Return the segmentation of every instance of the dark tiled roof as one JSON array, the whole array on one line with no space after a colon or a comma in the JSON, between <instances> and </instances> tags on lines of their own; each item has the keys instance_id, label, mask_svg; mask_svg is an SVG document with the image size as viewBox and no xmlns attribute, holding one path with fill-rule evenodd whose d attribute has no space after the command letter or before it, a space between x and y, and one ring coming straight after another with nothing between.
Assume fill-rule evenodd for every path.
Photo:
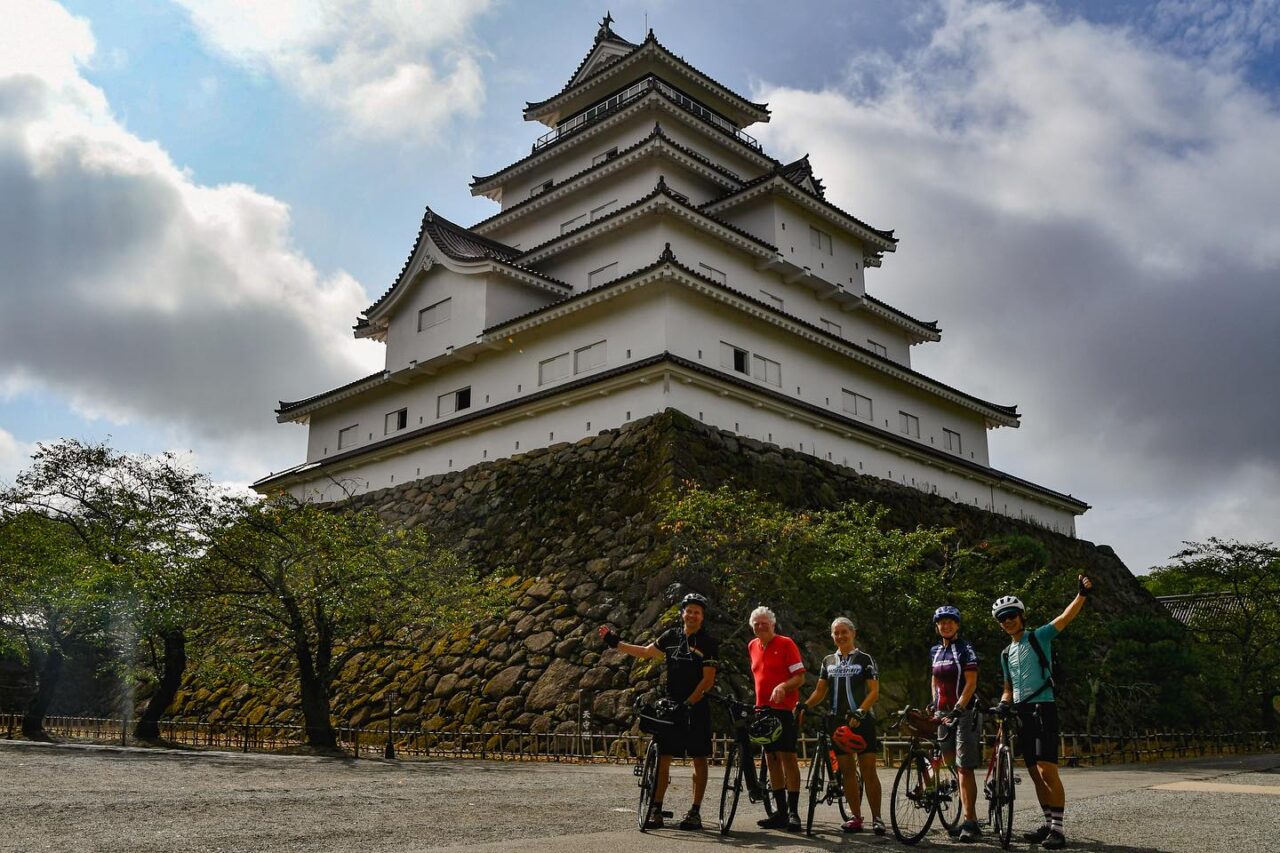
<instances>
[{"instance_id":1,"label":"dark tiled roof","mask_svg":"<svg viewBox=\"0 0 1280 853\"><path fill-rule=\"evenodd\" d=\"M799 186L803 186L803 182L807 179L812 183L819 198L825 199L825 188L822 182L814 174L807 154L801 158L789 164L784 165L778 168L778 173Z\"/></svg>"},{"instance_id":2,"label":"dark tiled roof","mask_svg":"<svg viewBox=\"0 0 1280 853\"><path fill-rule=\"evenodd\" d=\"M685 68L691 75L710 88L719 89L731 100L735 100L749 109L769 114L768 105L750 101L723 84L688 63L674 54L657 40L651 28L642 44L637 46L627 55L616 61L623 61L649 45L653 45L656 50L660 51ZM590 56L590 51L561 91L543 100L534 102L526 102L526 112L535 110L565 95L579 86L584 85L597 75L593 74L575 85L573 81ZM619 39L620 42L629 43Z\"/></svg>"},{"instance_id":3,"label":"dark tiled roof","mask_svg":"<svg viewBox=\"0 0 1280 853\"><path fill-rule=\"evenodd\" d=\"M797 181L783 173L783 167L777 167L770 172L744 184L742 188L730 192L720 197L704 203L701 207L712 207L751 190L774 179L784 180L798 191L813 198L823 206L836 214L852 221L861 227L892 243L898 243L891 230L877 229L826 200L823 196L815 195L807 190Z\"/></svg>"},{"instance_id":4,"label":"dark tiled roof","mask_svg":"<svg viewBox=\"0 0 1280 853\"><path fill-rule=\"evenodd\" d=\"M303 407L329 396L335 395L380 378L384 375L385 371L379 371L341 386L323 392L301 400L293 401L279 401L279 406L276 411L277 414L283 414L287 411Z\"/></svg>"},{"instance_id":5,"label":"dark tiled roof","mask_svg":"<svg viewBox=\"0 0 1280 853\"><path fill-rule=\"evenodd\" d=\"M553 150L561 141L573 138L579 134L575 131L545 146L534 150L528 155L491 174L483 176L473 176L469 186L473 188L489 182L518 167L536 158ZM682 112L699 120L707 127L715 131L718 137L730 140L753 156L761 158L770 164L779 165L777 160L744 142L703 117L682 108ZM620 115L645 103L648 97L655 96L662 98L674 104L676 103L665 91L654 88L647 95L628 104L612 115ZM582 130L595 126L600 122L594 122L583 126Z\"/></svg>"},{"instance_id":6,"label":"dark tiled roof","mask_svg":"<svg viewBox=\"0 0 1280 853\"><path fill-rule=\"evenodd\" d=\"M577 78L595 52L597 46L602 42L606 42L633 49L640 46L622 38L612 31L610 24L612 22L610 17L606 16L599 27L592 46L575 69L569 79L570 85L566 85L566 90L571 86L573 80ZM597 72L593 72L592 76L607 66L602 66Z\"/></svg>"},{"instance_id":7,"label":"dark tiled roof","mask_svg":"<svg viewBox=\"0 0 1280 853\"><path fill-rule=\"evenodd\" d=\"M894 314L906 320L923 328L938 332L940 331L937 321L922 321L878 299L869 295L865 295L865 299L882 309Z\"/></svg>"},{"instance_id":8,"label":"dark tiled roof","mask_svg":"<svg viewBox=\"0 0 1280 853\"><path fill-rule=\"evenodd\" d=\"M671 139L662 129L660 122L655 122L653 131L647 136L626 148L610 159L586 168L564 179L555 185L551 192L590 174L605 168L616 159L626 156L655 141L660 140L674 149L710 168L728 178L742 184L742 178L736 174L711 160ZM505 209L472 225L473 230L490 223L541 198L541 194L516 203Z\"/></svg>"},{"instance_id":9,"label":"dark tiled roof","mask_svg":"<svg viewBox=\"0 0 1280 853\"><path fill-rule=\"evenodd\" d=\"M1240 596L1232 592L1218 592L1214 593L1199 593L1156 597L1157 601L1163 604L1173 618L1189 626L1236 615L1242 612L1243 606Z\"/></svg>"},{"instance_id":10,"label":"dark tiled roof","mask_svg":"<svg viewBox=\"0 0 1280 853\"><path fill-rule=\"evenodd\" d=\"M664 177L660 176L658 182L653 191L606 216L568 231L529 249L520 255L522 259L541 251L548 247L588 229L593 228L628 213L660 196L664 196L682 208L746 239L774 253L778 252L777 247L741 229L704 212L684 199L677 197L666 184Z\"/></svg>"}]
</instances>

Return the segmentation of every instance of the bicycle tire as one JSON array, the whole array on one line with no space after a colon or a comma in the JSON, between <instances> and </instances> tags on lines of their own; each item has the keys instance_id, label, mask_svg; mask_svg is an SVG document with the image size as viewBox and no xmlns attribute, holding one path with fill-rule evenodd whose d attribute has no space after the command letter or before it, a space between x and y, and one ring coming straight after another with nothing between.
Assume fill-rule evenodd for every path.
<instances>
[{"instance_id":1,"label":"bicycle tire","mask_svg":"<svg viewBox=\"0 0 1280 853\"><path fill-rule=\"evenodd\" d=\"M992 825L1003 849L1008 849L1013 835L1014 792L1015 785L1013 771L1012 755L1007 748L1002 748L997 755L996 796L993 802Z\"/></svg>"},{"instance_id":2,"label":"bicycle tire","mask_svg":"<svg viewBox=\"0 0 1280 853\"><path fill-rule=\"evenodd\" d=\"M828 751L826 747L825 739L820 738L811 762L806 787L808 794L808 807L805 828L806 835L812 835L812 827L817 805L827 797L827 784L826 773L828 766Z\"/></svg>"},{"instance_id":3,"label":"bicycle tire","mask_svg":"<svg viewBox=\"0 0 1280 853\"><path fill-rule=\"evenodd\" d=\"M843 822L847 822L853 817L844 788L843 776L839 774L838 764L833 775L833 780L838 780L839 792L837 799L838 806ZM850 758L854 762L856 783L858 786L860 800L864 794L862 786L861 769L858 762L859 756L855 754Z\"/></svg>"},{"instance_id":4,"label":"bicycle tire","mask_svg":"<svg viewBox=\"0 0 1280 853\"><path fill-rule=\"evenodd\" d=\"M640 789L639 799L637 807L637 827L642 832L646 832L645 823L656 792L658 771L658 749L656 741L651 741L646 751L641 773L638 782Z\"/></svg>"},{"instance_id":5,"label":"bicycle tire","mask_svg":"<svg viewBox=\"0 0 1280 853\"><path fill-rule=\"evenodd\" d=\"M776 810L776 804L773 798L769 782L769 776L767 756L762 747L758 752L759 769L758 774L759 785L767 817L772 817ZM751 761L755 762L757 758L753 757Z\"/></svg>"},{"instance_id":6,"label":"bicycle tire","mask_svg":"<svg viewBox=\"0 0 1280 853\"><path fill-rule=\"evenodd\" d=\"M942 764L939 769L941 774L937 792L937 812L939 822L949 831L956 829L960 823L962 815L962 807L960 789L961 781L954 765Z\"/></svg>"},{"instance_id":7,"label":"bicycle tire","mask_svg":"<svg viewBox=\"0 0 1280 853\"><path fill-rule=\"evenodd\" d=\"M912 751L906 756L895 777L890 804L891 823L895 835L903 844L914 845L926 834L936 813L936 803L927 791L926 758L922 753Z\"/></svg>"},{"instance_id":8,"label":"bicycle tire","mask_svg":"<svg viewBox=\"0 0 1280 853\"><path fill-rule=\"evenodd\" d=\"M725 761L725 770L720 801L719 818L719 833L726 836L730 831L743 785L743 778L745 769L742 756L737 743L731 743Z\"/></svg>"}]
</instances>

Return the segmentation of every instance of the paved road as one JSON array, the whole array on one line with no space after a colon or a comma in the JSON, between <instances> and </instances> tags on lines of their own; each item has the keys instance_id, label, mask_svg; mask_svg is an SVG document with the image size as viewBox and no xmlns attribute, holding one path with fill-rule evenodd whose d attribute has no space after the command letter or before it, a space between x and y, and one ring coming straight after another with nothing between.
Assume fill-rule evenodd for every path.
<instances>
[{"instance_id":1,"label":"paved road","mask_svg":"<svg viewBox=\"0 0 1280 853\"><path fill-rule=\"evenodd\" d=\"M840 835L833 807L815 839L755 830L753 813L739 813L740 831L730 837L666 830L642 835L635 831L631 810L635 786L629 767L459 761L344 761L307 757L45 745L0 740L0 784L4 784L0 820L0 851L87 851L107 853L246 853L269 850L320 853L445 850L574 853L581 851L706 851L736 848L794 851L901 847L890 837ZM1069 795L1067 826L1072 849L1116 853L1166 852L1235 853L1280 849L1280 754L1063 771ZM679 812L687 805L688 771L678 769L668 804ZM919 845L920 850L957 845L937 831ZM1018 815L1019 826L1036 821L1035 805ZM999 847L986 843L968 847L989 851Z\"/></svg>"}]
</instances>

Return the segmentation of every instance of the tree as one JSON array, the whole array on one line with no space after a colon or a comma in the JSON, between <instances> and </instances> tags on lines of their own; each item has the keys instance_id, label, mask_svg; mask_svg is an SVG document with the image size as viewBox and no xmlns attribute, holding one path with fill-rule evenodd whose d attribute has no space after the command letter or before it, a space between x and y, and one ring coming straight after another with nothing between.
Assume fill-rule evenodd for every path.
<instances>
[{"instance_id":1,"label":"tree","mask_svg":"<svg viewBox=\"0 0 1280 853\"><path fill-rule=\"evenodd\" d=\"M201 567L201 580L224 631L265 654L287 655L296 663L301 708L310 747L336 748L337 738L330 712L333 687L346 664L359 654L376 651L413 651L413 635L423 632L448 632L495 613L507 595L495 581L478 579L475 572L421 529L391 529L373 511L341 512L281 497L265 502L231 499L222 502L218 532Z\"/></svg>"},{"instance_id":2,"label":"tree","mask_svg":"<svg viewBox=\"0 0 1280 853\"><path fill-rule=\"evenodd\" d=\"M1142 580L1149 590L1158 596L1198 594L1205 597L1186 622L1193 638L1213 652L1214 664L1232 675L1224 681L1226 694L1218 697L1218 705L1228 702L1243 724L1256 724L1271 717L1273 697L1280 693L1280 550L1274 543L1249 543L1211 538L1205 542L1190 542L1173 558L1175 562L1156 569Z\"/></svg>"},{"instance_id":3,"label":"tree","mask_svg":"<svg viewBox=\"0 0 1280 853\"><path fill-rule=\"evenodd\" d=\"M192 616L191 588L186 579L202 549L214 491L208 478L187 468L170 452L157 457L119 453L103 443L91 444L69 439L37 448L31 467L19 473L13 486L0 493L0 511L10 514L36 513L63 528L66 543L73 540L82 559L98 567L100 583L111 599L117 623L129 627L128 635L140 645L142 674L155 686L135 729L135 736L143 740L159 738L158 720L176 696L186 667L186 642ZM135 653L130 641L123 652L129 659L120 673L128 685L138 676L131 663Z\"/></svg>"}]
</instances>

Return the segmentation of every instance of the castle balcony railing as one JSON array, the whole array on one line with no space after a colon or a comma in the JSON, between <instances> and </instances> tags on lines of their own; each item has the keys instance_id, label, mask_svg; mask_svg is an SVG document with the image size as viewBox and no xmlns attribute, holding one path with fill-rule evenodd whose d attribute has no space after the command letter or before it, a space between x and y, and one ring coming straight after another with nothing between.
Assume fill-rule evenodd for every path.
<instances>
[{"instance_id":1,"label":"castle balcony railing","mask_svg":"<svg viewBox=\"0 0 1280 853\"><path fill-rule=\"evenodd\" d=\"M760 142L723 117L671 86L654 77L647 77L602 101L563 121L554 129L540 137L533 143L532 150L536 152L584 129L613 114L653 91L658 91L671 102L708 123L718 130L759 151L763 151Z\"/></svg>"}]
</instances>

